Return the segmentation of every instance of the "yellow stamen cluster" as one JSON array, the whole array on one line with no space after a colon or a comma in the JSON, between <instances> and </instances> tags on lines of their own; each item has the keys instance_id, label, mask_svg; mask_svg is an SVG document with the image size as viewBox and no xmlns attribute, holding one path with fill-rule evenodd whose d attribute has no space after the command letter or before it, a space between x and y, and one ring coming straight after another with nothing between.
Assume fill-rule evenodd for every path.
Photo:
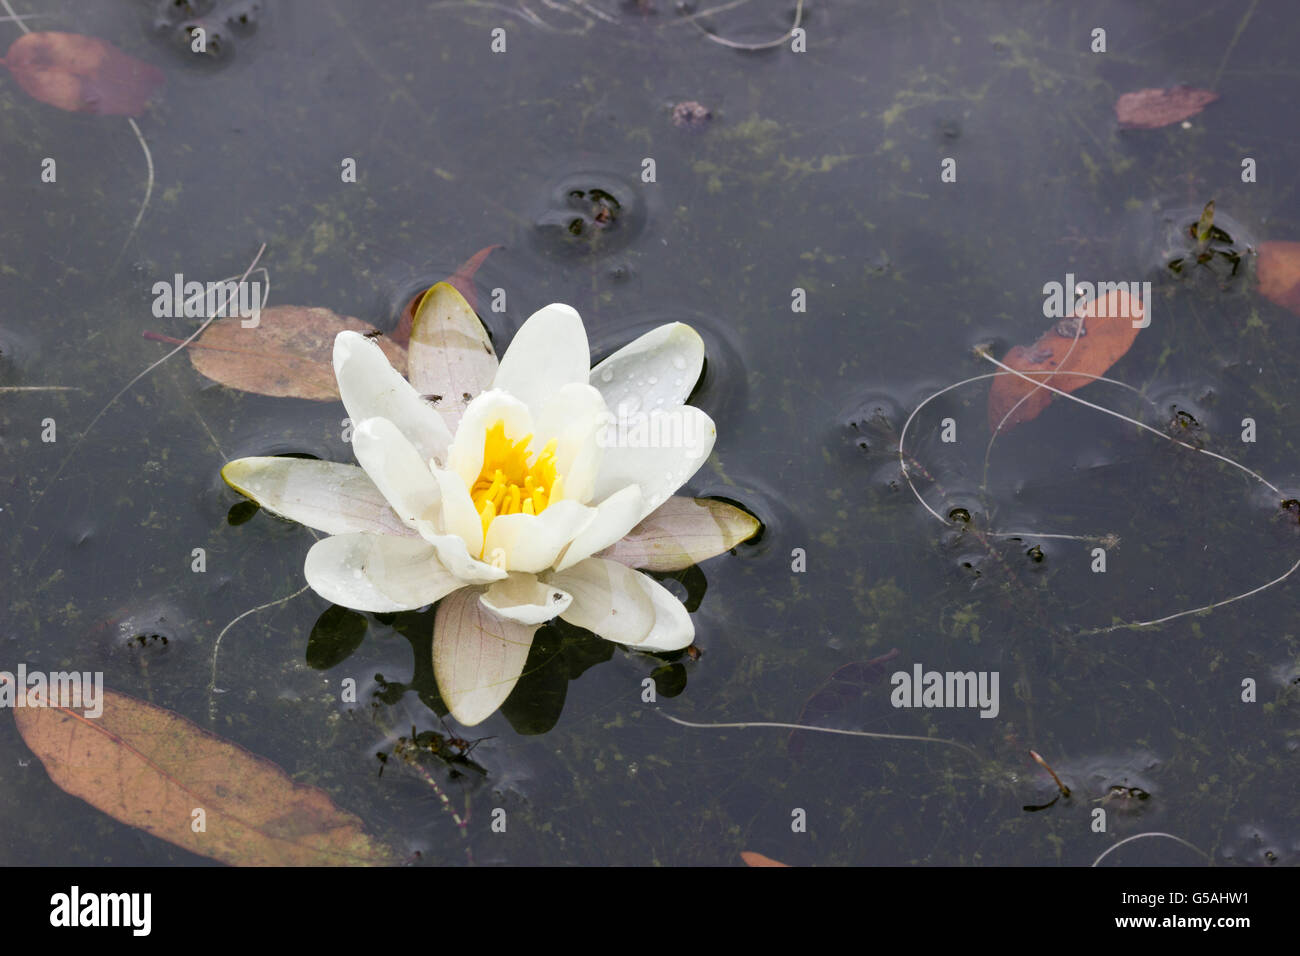
<instances>
[{"instance_id":1,"label":"yellow stamen cluster","mask_svg":"<svg viewBox=\"0 0 1300 956\"><path fill-rule=\"evenodd\" d=\"M556 442L553 438L530 462L529 448L532 434L513 442L506 436L504 421L498 421L486 432L483 463L479 477L470 489L471 497L480 516L485 534L495 516L510 514L540 514L551 502L559 497L563 477L557 474L555 460Z\"/></svg>"}]
</instances>

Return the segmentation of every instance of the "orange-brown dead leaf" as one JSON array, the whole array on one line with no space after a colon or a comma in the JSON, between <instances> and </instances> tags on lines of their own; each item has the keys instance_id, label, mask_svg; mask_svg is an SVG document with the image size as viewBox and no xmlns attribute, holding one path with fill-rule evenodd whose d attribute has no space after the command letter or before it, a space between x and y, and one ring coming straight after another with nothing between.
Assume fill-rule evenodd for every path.
<instances>
[{"instance_id":1,"label":"orange-brown dead leaf","mask_svg":"<svg viewBox=\"0 0 1300 956\"><path fill-rule=\"evenodd\" d=\"M1300 315L1300 242L1290 241L1265 241L1258 245L1257 275L1261 294L1271 301Z\"/></svg>"},{"instance_id":2,"label":"orange-brown dead leaf","mask_svg":"<svg viewBox=\"0 0 1300 956\"><path fill-rule=\"evenodd\" d=\"M196 371L223 385L262 395L328 401L339 399L332 357L335 336L345 330L376 334L376 341L397 371L406 374L407 350L380 335L374 327L355 318L337 315L329 309L294 306L277 306L261 310L259 325L247 329L238 315L215 320L187 350Z\"/></svg>"},{"instance_id":3,"label":"orange-brown dead leaf","mask_svg":"<svg viewBox=\"0 0 1300 956\"><path fill-rule=\"evenodd\" d=\"M391 850L366 835L360 819L336 806L324 791L294 782L280 767L202 729L174 713L126 695L103 690L101 716L91 719L73 710L55 706L14 708L18 731L57 786L117 820L200 855L233 865L381 865L395 862ZM203 810L205 829L194 832L195 810Z\"/></svg>"},{"instance_id":4,"label":"orange-brown dead leaf","mask_svg":"<svg viewBox=\"0 0 1300 956\"><path fill-rule=\"evenodd\" d=\"M788 867L789 865L770 858L756 852L750 851L741 851L742 860L750 867Z\"/></svg>"},{"instance_id":5,"label":"orange-brown dead leaf","mask_svg":"<svg viewBox=\"0 0 1300 956\"><path fill-rule=\"evenodd\" d=\"M1123 94L1116 100L1115 109L1121 128L1131 129L1149 129L1158 128L1182 121L1202 111L1206 106L1219 98L1214 92L1182 86L1163 89L1149 88Z\"/></svg>"},{"instance_id":6,"label":"orange-brown dead leaf","mask_svg":"<svg viewBox=\"0 0 1300 956\"><path fill-rule=\"evenodd\" d=\"M1145 305L1121 289L1088 303L1082 311L1085 333L1077 338L1061 334L1055 326L1029 347L1015 346L1003 359L1004 364L1065 392L1072 392L1092 381L1082 375L1061 375L1062 371L1101 376L1130 349L1139 331L1133 324L1143 318ZM1003 372L993 379L989 397L988 416L991 430L1006 429L1033 419L1050 403L1055 394L1008 372Z\"/></svg>"},{"instance_id":7,"label":"orange-brown dead leaf","mask_svg":"<svg viewBox=\"0 0 1300 956\"><path fill-rule=\"evenodd\" d=\"M137 116L143 111L151 95L165 80L160 70L125 53L107 42L94 37L62 32L32 32L15 39L3 61L23 90L36 99L64 110L109 115Z\"/></svg>"}]
</instances>

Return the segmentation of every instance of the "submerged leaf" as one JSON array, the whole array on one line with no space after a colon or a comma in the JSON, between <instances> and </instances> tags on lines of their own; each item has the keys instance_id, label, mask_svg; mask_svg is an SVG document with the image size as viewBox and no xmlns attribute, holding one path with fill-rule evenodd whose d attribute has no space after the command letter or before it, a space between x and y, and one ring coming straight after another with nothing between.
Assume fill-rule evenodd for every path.
<instances>
[{"instance_id":1,"label":"submerged leaf","mask_svg":"<svg viewBox=\"0 0 1300 956\"><path fill-rule=\"evenodd\" d=\"M1219 98L1215 92L1183 86L1164 89L1149 88L1123 94L1116 100L1115 109L1121 128L1140 129L1158 128L1182 121L1201 112L1205 106Z\"/></svg>"},{"instance_id":2,"label":"submerged leaf","mask_svg":"<svg viewBox=\"0 0 1300 956\"><path fill-rule=\"evenodd\" d=\"M1143 320L1145 305L1125 291L1116 290L1092 301L1040 337L1032 347L1013 347L1002 360L1004 364L1064 392L1072 392L1090 383L1088 375L1101 376L1129 350L1139 331L1133 324ZM988 416L991 430L1007 429L1036 417L1055 397L1053 393L1009 372L1002 372L993 379L989 397ZM1081 317L1084 332L1076 338L1072 326ZM1086 374L1068 375L1061 372L1078 372Z\"/></svg>"},{"instance_id":3,"label":"submerged leaf","mask_svg":"<svg viewBox=\"0 0 1300 956\"><path fill-rule=\"evenodd\" d=\"M123 823L142 830L189 851L232 865L381 865L395 862L390 850L367 835L359 818L337 807L322 790L296 783L278 766L200 728L179 715L131 697L104 690L102 716L93 719L59 706L15 708L18 730L57 786ZM204 811L205 831L194 832L195 809Z\"/></svg>"},{"instance_id":4,"label":"submerged leaf","mask_svg":"<svg viewBox=\"0 0 1300 956\"><path fill-rule=\"evenodd\" d=\"M273 397L291 397L324 401L340 399L332 359L335 335L344 330L378 334L374 327L352 317L340 316L328 309L296 306L277 306L261 310L259 323L250 329L243 326L246 320L236 316L216 319L189 348L190 359L197 371L222 385ZM406 372L407 350L381 337L377 341L395 369Z\"/></svg>"},{"instance_id":5,"label":"submerged leaf","mask_svg":"<svg viewBox=\"0 0 1300 956\"><path fill-rule=\"evenodd\" d=\"M114 115L138 116L143 110L150 96L165 81L162 72L152 65L136 59L103 40L78 34L55 32L32 32L19 37L10 47L3 61L24 91L37 100L67 111Z\"/></svg>"},{"instance_id":6,"label":"submerged leaf","mask_svg":"<svg viewBox=\"0 0 1300 956\"><path fill-rule=\"evenodd\" d=\"M460 291L447 282L437 284L426 292L417 308L409 344L408 376L413 388L433 402L453 434L470 400L490 386L497 370L498 361L485 328Z\"/></svg>"},{"instance_id":7,"label":"submerged leaf","mask_svg":"<svg viewBox=\"0 0 1300 956\"><path fill-rule=\"evenodd\" d=\"M1260 292L1269 300L1300 315L1300 242L1290 241L1267 241L1259 244L1257 271Z\"/></svg>"},{"instance_id":8,"label":"submerged leaf","mask_svg":"<svg viewBox=\"0 0 1300 956\"><path fill-rule=\"evenodd\" d=\"M597 555L634 568L657 572L681 570L729 550L755 535L761 527L759 520L741 509L722 501L681 496L672 496L637 525L622 539Z\"/></svg>"}]
</instances>

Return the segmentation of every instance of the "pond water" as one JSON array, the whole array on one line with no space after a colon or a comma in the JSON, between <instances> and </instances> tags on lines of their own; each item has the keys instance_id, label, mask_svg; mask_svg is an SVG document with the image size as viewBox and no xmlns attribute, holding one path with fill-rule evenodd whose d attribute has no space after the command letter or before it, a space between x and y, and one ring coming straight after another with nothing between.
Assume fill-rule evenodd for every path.
<instances>
[{"instance_id":1,"label":"pond water","mask_svg":"<svg viewBox=\"0 0 1300 956\"><path fill-rule=\"evenodd\" d=\"M1292 427L1300 385L1300 319L1254 292L1248 269L1228 281L1164 268L1169 244L1211 198L1239 242L1300 238L1294 21L1287 3L1056 4L751 0L701 20L666 1L198 3L221 37L218 51L194 55L173 3L46 3L28 27L95 35L162 69L167 83L138 121L155 177L145 212L146 155L125 118L58 111L0 77L0 179L0 546L5 550L0 667L103 671L106 686L171 710L322 789L401 855L430 864L723 864L750 850L793 864L1085 865L1124 837L1155 830L1183 837L1219 865L1297 863L1300 831L1292 786L1300 756L1300 583L1293 579L1218 610L1150 628L1097 630L1205 605L1276 579L1300 557L1300 526L1275 495L1237 470L1065 399L989 444L986 380L953 389L926 405L907 430L920 504L900 473L897 439L912 410L939 388L995 370L972 350L1033 343L1045 330L1043 284L1057 280L1151 281L1150 324L1107 375L1137 390L1092 383L1078 395L1244 463L1291 497L1300 493L1300 444ZM323 306L391 330L408 299L485 246L500 244L477 273L481 314L500 352L529 313L556 300L580 310L598 358L660 322L687 321L705 338L709 366L692 399L718 423L715 453L684 491L741 503L765 522L760 539L666 579L693 612L699 656L634 654L569 626L545 627L506 709L471 730L444 723L429 653L433 611L345 618L304 586L305 529L243 506L218 473L234 457L290 453L351 462L339 403L259 397L210 382L179 353L109 400L170 348L141 333L186 338L199 320L153 317L154 282L241 274L263 242L273 304ZM118 822L55 787L7 717L0 724L3 863L201 865L211 862ZM892 707L891 674L922 669L998 674L998 709ZM1183 125L1120 131L1113 106L1122 92L1187 83L1221 97ZM698 723L774 721L952 740L964 744L674 725L663 714ZM1198 866L1206 858L1171 839L1146 839L1118 849L1106 863ZM808 51L731 49L706 35L759 44L785 34L798 13ZM413 731L441 747L410 766L393 753ZM1051 764L1073 792L1045 809L1058 789L1029 751ZM505 312L484 308L491 289L505 290ZM1242 158L1257 160L1258 182L1242 182ZM43 158L57 160L57 181L41 182ZM357 704L339 700L347 678L359 685Z\"/></svg>"}]
</instances>

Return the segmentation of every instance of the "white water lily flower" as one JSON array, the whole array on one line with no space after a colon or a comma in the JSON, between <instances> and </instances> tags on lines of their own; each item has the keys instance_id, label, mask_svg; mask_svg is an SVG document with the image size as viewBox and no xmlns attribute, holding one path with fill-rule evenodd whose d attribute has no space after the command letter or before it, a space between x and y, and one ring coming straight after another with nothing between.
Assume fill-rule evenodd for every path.
<instances>
[{"instance_id":1,"label":"white water lily flower","mask_svg":"<svg viewBox=\"0 0 1300 956\"><path fill-rule=\"evenodd\" d=\"M708 458L715 440L714 424L702 410L683 404L703 369L704 343L690 327L679 323L654 328L591 369L585 329L575 309L556 303L535 313L523 324L498 365L484 330L458 292L441 282L421 301L409 349L409 382L391 366L378 346L356 332L339 333L332 356L341 398L355 427L351 443L360 466L290 458L245 458L227 464L221 473L230 486L274 513L327 533L308 552L304 574L314 591L335 604L373 613L412 610L437 602L433 650L435 677L444 700L461 724L476 725L500 707L520 677L537 626L557 616L615 642L648 651L682 650L694 640L693 622L678 598L635 567L671 571L723 552L756 532L758 521L722 502L671 497Z\"/></svg>"}]
</instances>

